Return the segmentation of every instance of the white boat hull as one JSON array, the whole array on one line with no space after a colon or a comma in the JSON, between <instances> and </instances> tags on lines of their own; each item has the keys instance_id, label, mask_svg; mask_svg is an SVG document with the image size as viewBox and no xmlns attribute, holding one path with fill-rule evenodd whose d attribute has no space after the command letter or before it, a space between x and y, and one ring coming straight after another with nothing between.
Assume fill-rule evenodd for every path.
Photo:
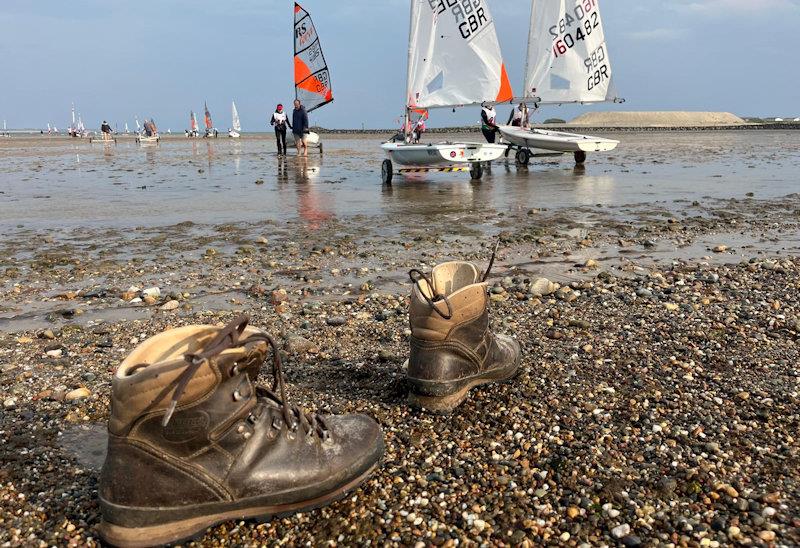
<instances>
[{"instance_id":1,"label":"white boat hull","mask_svg":"<svg viewBox=\"0 0 800 548\"><path fill-rule=\"evenodd\" d=\"M504 140L518 147L545 150L557 152L607 152L615 149L620 141L610 139L563 132L559 132L536 129L528 129L512 126L498 126Z\"/></svg>"},{"instance_id":2,"label":"white boat hull","mask_svg":"<svg viewBox=\"0 0 800 548\"><path fill-rule=\"evenodd\" d=\"M320 142L320 135L314 132L310 132L305 136L306 144L314 146L319 144Z\"/></svg>"},{"instance_id":3,"label":"white boat hull","mask_svg":"<svg viewBox=\"0 0 800 548\"><path fill-rule=\"evenodd\" d=\"M137 137L136 141L140 144L155 144L159 143L160 139L161 138L157 135L149 137L145 136L143 136Z\"/></svg>"},{"instance_id":4,"label":"white boat hull","mask_svg":"<svg viewBox=\"0 0 800 548\"><path fill-rule=\"evenodd\" d=\"M234 130L229 132L229 137L232 138L238 138L240 137L240 133Z\"/></svg>"},{"instance_id":5,"label":"white boat hull","mask_svg":"<svg viewBox=\"0 0 800 548\"><path fill-rule=\"evenodd\" d=\"M449 143L427 144L412 144L388 142L383 144L382 148L393 162L399 165L424 167L433 166L441 166L494 161L502 156L508 148L507 145L483 143Z\"/></svg>"}]
</instances>

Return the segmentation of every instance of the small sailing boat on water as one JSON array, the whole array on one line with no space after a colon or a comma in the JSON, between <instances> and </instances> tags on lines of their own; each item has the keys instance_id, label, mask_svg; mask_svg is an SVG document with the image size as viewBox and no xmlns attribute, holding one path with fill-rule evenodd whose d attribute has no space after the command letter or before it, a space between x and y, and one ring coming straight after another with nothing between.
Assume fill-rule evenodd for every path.
<instances>
[{"instance_id":1,"label":"small sailing boat on water","mask_svg":"<svg viewBox=\"0 0 800 548\"><path fill-rule=\"evenodd\" d=\"M242 131L239 115L236 107L235 102L232 101L232 129L230 129L228 133L229 137L234 138L239 138L241 135L241 129Z\"/></svg>"},{"instance_id":2,"label":"small sailing boat on water","mask_svg":"<svg viewBox=\"0 0 800 548\"><path fill-rule=\"evenodd\" d=\"M187 138L195 138L199 137L199 124L196 115L192 109L190 112L189 129L185 133Z\"/></svg>"},{"instance_id":3,"label":"small sailing boat on water","mask_svg":"<svg viewBox=\"0 0 800 548\"><path fill-rule=\"evenodd\" d=\"M333 95L330 72L323 54L319 38L314 24L309 13L297 3L294 3L294 63L295 95L305 107L308 114L334 101ZM314 132L310 132L305 140L309 146L318 146L322 153L322 146L319 135Z\"/></svg>"},{"instance_id":4,"label":"small sailing boat on water","mask_svg":"<svg viewBox=\"0 0 800 548\"><path fill-rule=\"evenodd\" d=\"M413 167L399 170L399 173L426 171L469 171L474 180L482 178L482 163L498 159L507 149L507 145L465 142L447 142L436 144L411 144L411 111L423 112L433 108L452 108L486 102L505 102L513 99L513 91L509 82L494 24L486 0L476 0L470 3L474 10L465 23L463 6L458 2L450 6L425 0L411 0L410 28L405 118L402 140L398 142L394 139L381 145L388 156L382 167L382 181L390 185L394 174L393 163Z\"/></svg>"},{"instance_id":5,"label":"small sailing boat on water","mask_svg":"<svg viewBox=\"0 0 800 548\"><path fill-rule=\"evenodd\" d=\"M211 137L218 138L218 131L213 127L213 123L210 112L208 108L207 103L204 103L205 113L205 125L206 129L204 137L207 138Z\"/></svg>"},{"instance_id":6,"label":"small sailing boat on water","mask_svg":"<svg viewBox=\"0 0 800 548\"><path fill-rule=\"evenodd\" d=\"M586 104L609 102L625 102L616 93L598 0L532 0L524 90L524 95L514 102L534 105L534 111L539 105ZM577 164L585 162L587 152L602 152L614 150L620 142L610 139L514 126L499 126L503 139L517 149L517 162L526 166L532 155L531 148L558 153L573 153Z\"/></svg>"},{"instance_id":7,"label":"small sailing boat on water","mask_svg":"<svg viewBox=\"0 0 800 548\"><path fill-rule=\"evenodd\" d=\"M143 145L148 144L157 144L160 142L160 138L157 127L152 117L149 121L145 119L142 131L137 135L136 142ZM138 127L138 118L137 120L137 129Z\"/></svg>"}]
</instances>

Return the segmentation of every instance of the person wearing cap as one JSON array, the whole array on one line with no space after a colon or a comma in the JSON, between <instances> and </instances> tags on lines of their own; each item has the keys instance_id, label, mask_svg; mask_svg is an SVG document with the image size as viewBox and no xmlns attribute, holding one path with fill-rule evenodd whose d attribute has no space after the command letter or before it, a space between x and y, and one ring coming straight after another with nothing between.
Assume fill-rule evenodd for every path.
<instances>
[{"instance_id":1,"label":"person wearing cap","mask_svg":"<svg viewBox=\"0 0 800 548\"><path fill-rule=\"evenodd\" d=\"M275 111L272 116L270 123L275 129L278 151L278 157L283 156L287 154L286 137L287 131L288 119L282 104L278 104Z\"/></svg>"},{"instance_id":2,"label":"person wearing cap","mask_svg":"<svg viewBox=\"0 0 800 548\"><path fill-rule=\"evenodd\" d=\"M109 124L104 120L102 123L101 127L101 131L103 135L103 139L106 140L110 140L111 136L112 130Z\"/></svg>"}]
</instances>

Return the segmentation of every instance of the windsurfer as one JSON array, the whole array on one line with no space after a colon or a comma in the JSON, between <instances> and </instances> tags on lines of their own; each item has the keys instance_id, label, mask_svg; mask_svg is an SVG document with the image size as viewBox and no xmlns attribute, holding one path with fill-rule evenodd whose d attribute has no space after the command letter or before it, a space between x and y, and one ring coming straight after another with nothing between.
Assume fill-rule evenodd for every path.
<instances>
[{"instance_id":1,"label":"windsurfer","mask_svg":"<svg viewBox=\"0 0 800 548\"><path fill-rule=\"evenodd\" d=\"M278 152L278 156L282 156L287 154L287 150L286 139L288 119L282 104L278 104L275 111L272 116L270 123L274 127L276 136Z\"/></svg>"},{"instance_id":2,"label":"windsurfer","mask_svg":"<svg viewBox=\"0 0 800 548\"><path fill-rule=\"evenodd\" d=\"M481 112L482 128L482 132L488 143L494 144L496 140L496 134L499 130L499 129L496 123L497 113L493 105L489 103L483 103Z\"/></svg>"},{"instance_id":3,"label":"windsurfer","mask_svg":"<svg viewBox=\"0 0 800 548\"><path fill-rule=\"evenodd\" d=\"M310 131L308 115L300 100L297 98L294 102L294 108L291 125L298 153L297 155L308 156L308 148L306 140L307 135Z\"/></svg>"}]
</instances>

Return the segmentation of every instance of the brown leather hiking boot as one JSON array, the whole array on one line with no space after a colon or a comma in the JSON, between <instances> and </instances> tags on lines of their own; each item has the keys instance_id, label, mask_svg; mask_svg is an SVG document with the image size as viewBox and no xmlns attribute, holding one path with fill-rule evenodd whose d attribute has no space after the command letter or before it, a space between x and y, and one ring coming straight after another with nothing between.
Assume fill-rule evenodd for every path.
<instances>
[{"instance_id":1,"label":"brown leather hiking boot","mask_svg":"<svg viewBox=\"0 0 800 548\"><path fill-rule=\"evenodd\" d=\"M321 416L306 413L287 402L279 352L271 335L249 327L245 317L225 327L193 326L169 330L142 343L122 364L113 379L108 454L100 476L99 493L103 521L98 530L105 541L118 546L149 546L177 542L202 533L206 528L227 520L266 517L312 509L336 500L364 481L377 466L384 452L382 431L375 421L363 415ZM275 382L270 390L253 386L271 346Z\"/></svg>"},{"instance_id":2,"label":"brown leather hiking boot","mask_svg":"<svg viewBox=\"0 0 800 548\"><path fill-rule=\"evenodd\" d=\"M412 332L411 349L407 374L411 389L409 400L412 405L436 412L450 412L463 402L471 388L483 384L512 379L518 371L520 358L520 346L515 340L507 336L492 334L489 323L489 300L486 280L489 270L482 278L474 264L463 262L452 262L436 266L430 277L417 270L412 270L410 274L414 283L409 314Z\"/></svg>"}]
</instances>

